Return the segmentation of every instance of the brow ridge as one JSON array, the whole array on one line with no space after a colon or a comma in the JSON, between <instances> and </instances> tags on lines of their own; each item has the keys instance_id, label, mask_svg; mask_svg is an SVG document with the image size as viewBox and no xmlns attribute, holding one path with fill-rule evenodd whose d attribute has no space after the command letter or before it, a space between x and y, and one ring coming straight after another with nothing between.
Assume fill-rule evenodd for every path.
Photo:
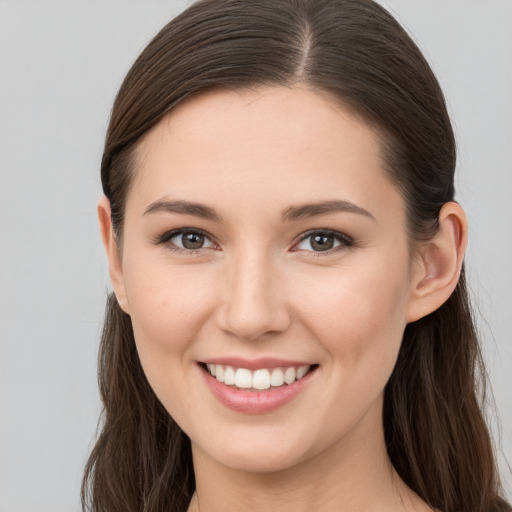
<instances>
[{"instance_id":1,"label":"brow ridge","mask_svg":"<svg viewBox=\"0 0 512 512\"><path fill-rule=\"evenodd\" d=\"M365 216L375 221L375 217L367 210L349 201L335 199L337 200L331 200L292 206L289 207L283 212L282 217L283 222L300 220L320 215L339 212L352 213Z\"/></svg>"},{"instance_id":2,"label":"brow ridge","mask_svg":"<svg viewBox=\"0 0 512 512\"><path fill-rule=\"evenodd\" d=\"M370 212L359 206L349 201L337 199L290 206L284 210L281 217L283 222L290 222L304 219L316 216L339 212L358 214L369 218L375 221L375 217ZM145 210L143 215L158 212L165 212L191 215L215 221L222 221L221 216L212 208L198 203L182 200L174 200L160 199L150 204Z\"/></svg>"},{"instance_id":3,"label":"brow ridge","mask_svg":"<svg viewBox=\"0 0 512 512\"><path fill-rule=\"evenodd\" d=\"M170 200L160 199L150 204L145 210L143 215L158 212L165 212L191 215L196 216L210 220L219 221L222 219L214 209L207 206L196 203L183 200Z\"/></svg>"}]
</instances>

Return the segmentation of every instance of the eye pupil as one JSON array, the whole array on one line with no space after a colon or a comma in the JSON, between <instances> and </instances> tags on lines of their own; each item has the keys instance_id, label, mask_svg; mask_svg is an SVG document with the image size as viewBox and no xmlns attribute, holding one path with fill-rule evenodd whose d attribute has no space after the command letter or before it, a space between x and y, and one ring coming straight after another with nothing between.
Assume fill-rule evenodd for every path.
<instances>
[{"instance_id":1,"label":"eye pupil","mask_svg":"<svg viewBox=\"0 0 512 512\"><path fill-rule=\"evenodd\" d=\"M198 249L202 247L204 243L205 236L201 234L191 232L182 235L182 243L184 248L189 249Z\"/></svg>"},{"instance_id":2,"label":"eye pupil","mask_svg":"<svg viewBox=\"0 0 512 512\"><path fill-rule=\"evenodd\" d=\"M318 234L320 235L315 235L311 237L311 246L314 250L319 251L324 251L328 250L332 248L334 244L334 237L331 235Z\"/></svg>"}]
</instances>

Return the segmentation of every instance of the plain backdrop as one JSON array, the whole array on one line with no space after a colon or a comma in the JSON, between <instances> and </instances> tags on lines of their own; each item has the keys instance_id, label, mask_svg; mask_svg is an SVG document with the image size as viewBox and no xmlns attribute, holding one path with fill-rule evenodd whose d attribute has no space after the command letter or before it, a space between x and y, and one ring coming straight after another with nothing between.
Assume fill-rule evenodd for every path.
<instances>
[{"instance_id":1,"label":"plain backdrop","mask_svg":"<svg viewBox=\"0 0 512 512\"><path fill-rule=\"evenodd\" d=\"M133 60L160 27L190 2L153 0L54 1L0 0L0 512L78 512L81 473L92 443L100 407L96 383L96 359L101 322L109 277L98 234L95 207L100 195L99 165L108 115L117 89ZM501 425L493 418L494 437L512 462L512 0L390 0L385 3L413 35L431 63L445 91L459 145L457 197L467 211L470 223L470 244L466 261L477 308L481 313L479 324ZM503 480L512 499L512 474L502 459Z\"/></svg>"}]
</instances>

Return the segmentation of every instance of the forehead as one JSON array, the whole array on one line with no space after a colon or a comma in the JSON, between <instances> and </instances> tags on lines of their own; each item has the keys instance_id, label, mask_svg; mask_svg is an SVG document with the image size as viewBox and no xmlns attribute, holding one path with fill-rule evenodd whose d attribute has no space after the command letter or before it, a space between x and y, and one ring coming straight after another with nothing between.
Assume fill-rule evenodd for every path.
<instances>
[{"instance_id":1,"label":"forehead","mask_svg":"<svg viewBox=\"0 0 512 512\"><path fill-rule=\"evenodd\" d=\"M379 150L379 137L374 129L326 94L300 87L273 87L247 91L213 91L187 100L176 108L144 137L137 150L136 178L128 199L133 195L146 205L165 195L208 202L217 200L227 207L238 202L255 205L265 203L272 198L273 204L286 206L290 203L325 199L329 196L351 196L345 198L357 203L370 203L385 191L398 196L383 170Z\"/></svg>"},{"instance_id":2,"label":"forehead","mask_svg":"<svg viewBox=\"0 0 512 512\"><path fill-rule=\"evenodd\" d=\"M365 138L368 150L377 149L379 140L376 130L328 93L303 86L288 87L282 86L256 88L252 90L216 90L188 98L181 103L146 135L139 146L139 151L142 155L149 149L155 147L158 137L153 136L155 131L172 138L178 143L205 143L214 142L216 146L222 145L227 146L235 142L255 147L260 143L273 147L302 142L306 139L318 145L323 140L328 146L336 136L347 140L346 148L350 139Z\"/></svg>"}]
</instances>

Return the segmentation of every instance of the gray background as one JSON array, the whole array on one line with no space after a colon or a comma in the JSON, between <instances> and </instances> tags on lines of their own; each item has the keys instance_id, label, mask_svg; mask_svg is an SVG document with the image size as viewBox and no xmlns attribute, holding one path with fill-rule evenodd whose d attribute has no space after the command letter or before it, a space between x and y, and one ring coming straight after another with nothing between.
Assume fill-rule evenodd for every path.
<instances>
[{"instance_id":1,"label":"gray background","mask_svg":"<svg viewBox=\"0 0 512 512\"><path fill-rule=\"evenodd\" d=\"M117 88L134 58L162 25L190 2L154 0L54 1L0 0L0 512L78 512L80 475L93 439L100 406L96 386L96 356L108 276L97 229L95 206L100 196L99 163L108 114ZM468 213L471 229L467 261L471 284L482 319L479 323L501 425L493 419L493 431L512 461L512 264L512 1L506 0L391 0L385 2L414 36L432 64L445 91L459 142L458 198ZM506 487L512 499L512 475L502 462Z\"/></svg>"}]
</instances>

